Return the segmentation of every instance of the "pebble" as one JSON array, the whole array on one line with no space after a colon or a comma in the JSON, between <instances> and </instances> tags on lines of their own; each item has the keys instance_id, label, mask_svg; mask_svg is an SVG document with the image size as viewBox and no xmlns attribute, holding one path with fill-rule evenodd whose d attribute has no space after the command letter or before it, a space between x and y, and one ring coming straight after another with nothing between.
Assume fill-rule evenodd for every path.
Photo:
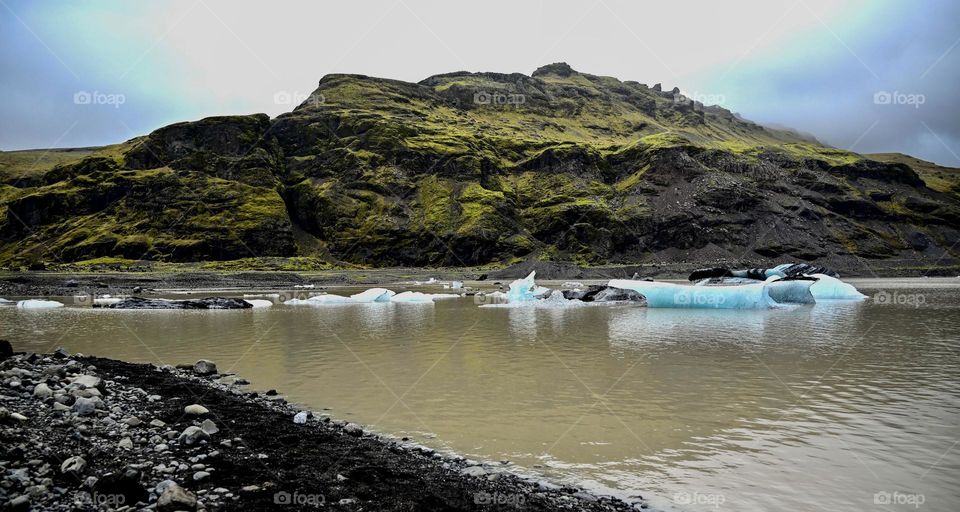
<instances>
[{"instance_id":1,"label":"pebble","mask_svg":"<svg viewBox=\"0 0 960 512\"><path fill-rule=\"evenodd\" d=\"M158 419L152 419L149 424L154 427L161 428L166 427L166 423Z\"/></svg>"},{"instance_id":2,"label":"pebble","mask_svg":"<svg viewBox=\"0 0 960 512\"><path fill-rule=\"evenodd\" d=\"M294 416L293 421L296 424L305 424L307 421L308 415L307 413L302 411L303 412L299 412Z\"/></svg>"},{"instance_id":3,"label":"pebble","mask_svg":"<svg viewBox=\"0 0 960 512\"><path fill-rule=\"evenodd\" d=\"M118 444L118 446L123 449L128 450L133 448L133 442L131 438L129 437L124 437Z\"/></svg>"},{"instance_id":4,"label":"pebble","mask_svg":"<svg viewBox=\"0 0 960 512\"><path fill-rule=\"evenodd\" d=\"M154 450L157 452L163 452L168 450L169 448L167 444L162 443L155 445Z\"/></svg>"},{"instance_id":5,"label":"pebble","mask_svg":"<svg viewBox=\"0 0 960 512\"><path fill-rule=\"evenodd\" d=\"M206 471L198 471L193 474L193 480L196 481L201 481L209 477L210 473Z\"/></svg>"},{"instance_id":6,"label":"pebble","mask_svg":"<svg viewBox=\"0 0 960 512\"><path fill-rule=\"evenodd\" d=\"M213 421L209 419L205 419L201 424L201 429L209 435L213 435L218 433L219 429Z\"/></svg>"},{"instance_id":7,"label":"pebble","mask_svg":"<svg viewBox=\"0 0 960 512\"><path fill-rule=\"evenodd\" d=\"M209 410L203 406L198 404L192 404L184 407L184 413L191 415L203 415L209 413Z\"/></svg>"},{"instance_id":8,"label":"pebble","mask_svg":"<svg viewBox=\"0 0 960 512\"><path fill-rule=\"evenodd\" d=\"M79 456L74 456L65 460L61 465L61 472L65 474L73 474L78 475L82 473L86 467L87 464L85 459Z\"/></svg>"},{"instance_id":9,"label":"pebble","mask_svg":"<svg viewBox=\"0 0 960 512\"><path fill-rule=\"evenodd\" d=\"M34 388L33 392L33 396L39 398L44 399L53 396L53 390L45 383L40 383Z\"/></svg>"},{"instance_id":10,"label":"pebble","mask_svg":"<svg viewBox=\"0 0 960 512\"><path fill-rule=\"evenodd\" d=\"M133 417L126 418L122 420L125 424L131 427L136 427L142 424L142 420L135 416L131 416Z\"/></svg>"}]
</instances>

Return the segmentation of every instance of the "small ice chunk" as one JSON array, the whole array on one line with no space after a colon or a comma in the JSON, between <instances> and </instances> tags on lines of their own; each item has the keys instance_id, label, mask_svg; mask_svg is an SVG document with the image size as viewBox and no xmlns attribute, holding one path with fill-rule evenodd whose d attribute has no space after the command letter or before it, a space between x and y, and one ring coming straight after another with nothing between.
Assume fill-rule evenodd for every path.
<instances>
[{"instance_id":1,"label":"small ice chunk","mask_svg":"<svg viewBox=\"0 0 960 512\"><path fill-rule=\"evenodd\" d=\"M536 271L532 271L527 277L515 280L509 285L509 290L506 294L506 299L510 302L519 302L537 300L536 292L538 288L543 288L537 286L535 282Z\"/></svg>"},{"instance_id":2,"label":"small ice chunk","mask_svg":"<svg viewBox=\"0 0 960 512\"><path fill-rule=\"evenodd\" d=\"M816 300L859 300L867 297L858 291L854 286L832 277L822 274L814 274L810 277L814 277L819 280L811 286L810 290Z\"/></svg>"},{"instance_id":3,"label":"small ice chunk","mask_svg":"<svg viewBox=\"0 0 960 512\"><path fill-rule=\"evenodd\" d=\"M93 304L99 306L105 306L121 302L122 298L105 295L105 296L98 297L93 300ZM83 298L82 297L77 298Z\"/></svg>"},{"instance_id":4,"label":"small ice chunk","mask_svg":"<svg viewBox=\"0 0 960 512\"><path fill-rule=\"evenodd\" d=\"M293 421L296 424L305 424L307 421L308 416L307 412L303 411L299 412L294 416Z\"/></svg>"},{"instance_id":5,"label":"small ice chunk","mask_svg":"<svg viewBox=\"0 0 960 512\"><path fill-rule=\"evenodd\" d=\"M315 284L301 284L297 285L293 285L295 289L311 289L315 288Z\"/></svg>"},{"instance_id":6,"label":"small ice chunk","mask_svg":"<svg viewBox=\"0 0 960 512\"><path fill-rule=\"evenodd\" d=\"M24 309L42 309L59 308L64 306L64 304L57 301L40 299L28 299L17 302L17 308Z\"/></svg>"},{"instance_id":7,"label":"small ice chunk","mask_svg":"<svg viewBox=\"0 0 960 512\"><path fill-rule=\"evenodd\" d=\"M434 303L431 294L422 293L420 292L406 291L395 295L390 298L390 302L405 303Z\"/></svg>"},{"instance_id":8,"label":"small ice chunk","mask_svg":"<svg viewBox=\"0 0 960 512\"><path fill-rule=\"evenodd\" d=\"M0 304L11 304L15 302L4 298L0 298Z\"/></svg>"},{"instance_id":9,"label":"small ice chunk","mask_svg":"<svg viewBox=\"0 0 960 512\"><path fill-rule=\"evenodd\" d=\"M273 306L273 302L268 300L262 299L243 299L249 303L255 308L264 308Z\"/></svg>"},{"instance_id":10,"label":"small ice chunk","mask_svg":"<svg viewBox=\"0 0 960 512\"><path fill-rule=\"evenodd\" d=\"M450 288L455 289L462 289L463 287L463 282L461 281L452 281L450 285Z\"/></svg>"},{"instance_id":11,"label":"small ice chunk","mask_svg":"<svg viewBox=\"0 0 960 512\"><path fill-rule=\"evenodd\" d=\"M290 299L283 303L286 305L319 305L328 304L347 303L351 302L351 298L332 294L322 294L320 295L313 296L307 299Z\"/></svg>"},{"instance_id":12,"label":"small ice chunk","mask_svg":"<svg viewBox=\"0 0 960 512\"><path fill-rule=\"evenodd\" d=\"M373 288L350 296L351 301L360 303L373 302L389 302L392 296L396 293L384 288Z\"/></svg>"}]
</instances>

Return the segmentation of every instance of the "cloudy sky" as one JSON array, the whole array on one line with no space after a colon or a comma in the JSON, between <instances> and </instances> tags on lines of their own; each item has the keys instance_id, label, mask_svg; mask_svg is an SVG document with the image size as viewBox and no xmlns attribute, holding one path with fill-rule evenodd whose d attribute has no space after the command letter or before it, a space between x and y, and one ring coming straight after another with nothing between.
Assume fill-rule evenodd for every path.
<instances>
[{"instance_id":1,"label":"cloudy sky","mask_svg":"<svg viewBox=\"0 0 960 512\"><path fill-rule=\"evenodd\" d=\"M954 0L795 0L634 2L625 0L460 2L416 0L329 2L234 2L227 0L44 2L0 0L0 149L83 146L119 142L169 123L212 115L260 112L276 115L292 108L287 99L309 94L326 73L347 72L418 81L430 75L457 70L530 73L540 65L563 60L579 71L678 87L692 96L713 100L754 120L812 133L825 142L860 152L899 151L960 168L960 105L956 91L960 76L960 3Z\"/></svg>"}]
</instances>

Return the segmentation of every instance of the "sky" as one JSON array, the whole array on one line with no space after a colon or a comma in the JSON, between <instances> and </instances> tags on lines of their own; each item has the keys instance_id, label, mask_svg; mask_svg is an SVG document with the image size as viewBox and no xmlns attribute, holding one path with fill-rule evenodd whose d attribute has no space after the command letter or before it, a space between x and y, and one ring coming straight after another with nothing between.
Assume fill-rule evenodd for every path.
<instances>
[{"instance_id":1,"label":"sky","mask_svg":"<svg viewBox=\"0 0 960 512\"><path fill-rule=\"evenodd\" d=\"M960 104L956 90L960 77L960 4L954 0L786 0L676 1L585 0L581 2L540 0L462 2L418 0L237 2L226 0L113 1L0 1L0 150L104 145L123 141L171 123L216 115L264 112L272 116L291 110L327 73L356 73L415 82L435 74L463 70L531 73L541 65L563 61L578 71L679 88L692 98L722 105L754 121L809 132L825 143L859 152L902 152L945 165L960 167Z\"/></svg>"}]
</instances>

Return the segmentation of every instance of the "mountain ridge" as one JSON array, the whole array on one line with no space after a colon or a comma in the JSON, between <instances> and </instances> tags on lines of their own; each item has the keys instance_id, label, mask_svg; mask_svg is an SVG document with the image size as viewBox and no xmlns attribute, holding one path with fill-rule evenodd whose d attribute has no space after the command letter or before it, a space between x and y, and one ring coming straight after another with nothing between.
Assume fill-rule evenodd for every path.
<instances>
[{"instance_id":1,"label":"mountain ridge","mask_svg":"<svg viewBox=\"0 0 960 512\"><path fill-rule=\"evenodd\" d=\"M960 195L956 170L883 155L872 158L818 144L800 133L761 126L720 107L705 106L659 87L578 72L557 62L525 74L454 72L431 76L417 83L348 74L325 75L312 95L294 109L272 119L264 114L222 116L172 124L121 144L79 152L77 161L49 155L50 167L20 164L10 152L0 153L0 265L27 266L36 261L66 262L108 257L165 261L227 260L263 256L307 256L330 262L378 266L511 264L525 259L562 260L594 265L667 261L763 261L773 259L823 260L841 267L865 266L864 261L902 261L906 266L956 265Z\"/></svg>"}]
</instances>

